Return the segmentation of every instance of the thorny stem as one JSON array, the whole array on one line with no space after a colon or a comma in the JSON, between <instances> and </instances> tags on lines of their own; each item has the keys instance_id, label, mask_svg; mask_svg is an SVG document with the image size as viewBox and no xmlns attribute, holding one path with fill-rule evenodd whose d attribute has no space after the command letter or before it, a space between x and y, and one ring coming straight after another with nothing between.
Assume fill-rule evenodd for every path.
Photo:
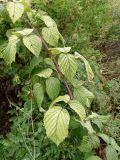
<instances>
[{"instance_id":1,"label":"thorny stem","mask_svg":"<svg viewBox=\"0 0 120 160\"><path fill-rule=\"evenodd\" d=\"M54 63L59 74L67 90L71 100L75 98L74 97L71 90L69 85L66 80L63 73L62 72L58 63L56 59L55 58L55 57L50 50L46 42L42 36L34 26L29 22L28 21L29 24L34 30L39 37L43 44L45 48L48 52L50 56L50 57Z\"/></svg>"}]
</instances>

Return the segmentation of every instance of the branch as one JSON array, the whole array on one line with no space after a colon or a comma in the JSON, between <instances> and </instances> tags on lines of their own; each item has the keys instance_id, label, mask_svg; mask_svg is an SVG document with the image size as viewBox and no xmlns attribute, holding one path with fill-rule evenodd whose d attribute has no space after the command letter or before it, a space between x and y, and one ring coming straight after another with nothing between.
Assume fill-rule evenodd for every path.
<instances>
[{"instance_id":1,"label":"branch","mask_svg":"<svg viewBox=\"0 0 120 160\"><path fill-rule=\"evenodd\" d=\"M44 46L47 50L50 55L51 58L54 63L59 74L61 78L62 79L65 86L67 90L71 100L72 99L74 98L69 85L66 80L63 73L62 72L58 63L55 58L55 57L49 49L47 44L43 38L42 35L39 35L40 38Z\"/></svg>"},{"instance_id":2,"label":"branch","mask_svg":"<svg viewBox=\"0 0 120 160\"><path fill-rule=\"evenodd\" d=\"M50 57L54 63L59 74L67 90L71 100L75 98L74 97L71 90L69 85L66 80L63 73L62 72L58 63L56 59L55 58L55 57L50 50L46 42L42 36L35 27L31 24L30 25L30 21L29 24L34 30L41 40L45 48L48 52L50 56Z\"/></svg>"}]
</instances>

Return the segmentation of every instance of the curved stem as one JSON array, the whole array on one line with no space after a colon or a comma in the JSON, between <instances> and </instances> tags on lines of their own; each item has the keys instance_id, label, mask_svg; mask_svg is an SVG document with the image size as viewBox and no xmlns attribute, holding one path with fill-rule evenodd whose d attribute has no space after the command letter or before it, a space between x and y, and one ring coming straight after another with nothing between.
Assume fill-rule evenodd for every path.
<instances>
[{"instance_id":1,"label":"curved stem","mask_svg":"<svg viewBox=\"0 0 120 160\"><path fill-rule=\"evenodd\" d=\"M50 56L50 57L55 65L58 72L67 90L71 100L75 98L74 97L69 85L66 80L64 74L63 74L57 61L55 58L55 57L50 50L47 43L46 42L42 36L34 26L29 22L28 21L29 24L34 30L39 37L43 44L45 48L48 52Z\"/></svg>"},{"instance_id":2,"label":"curved stem","mask_svg":"<svg viewBox=\"0 0 120 160\"><path fill-rule=\"evenodd\" d=\"M62 79L65 86L67 90L71 100L74 99L74 98L69 85L65 79L64 74L63 74L57 61L55 58L55 57L49 49L48 45L47 44L43 38L42 35L39 34L39 36L44 46L49 53L51 58L54 63L59 74L61 78Z\"/></svg>"}]
</instances>

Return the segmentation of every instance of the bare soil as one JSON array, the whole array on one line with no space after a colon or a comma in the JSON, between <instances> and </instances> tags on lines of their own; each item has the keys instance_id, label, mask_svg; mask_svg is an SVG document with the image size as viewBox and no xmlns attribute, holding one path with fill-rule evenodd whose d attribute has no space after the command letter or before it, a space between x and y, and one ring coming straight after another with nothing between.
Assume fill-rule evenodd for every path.
<instances>
[{"instance_id":1,"label":"bare soil","mask_svg":"<svg viewBox=\"0 0 120 160\"><path fill-rule=\"evenodd\" d=\"M120 40L118 40L118 41L111 45L112 46L107 46L104 53L103 57L101 61L102 67L102 75L108 80L110 80L115 79L120 80Z\"/></svg>"},{"instance_id":2,"label":"bare soil","mask_svg":"<svg viewBox=\"0 0 120 160\"><path fill-rule=\"evenodd\" d=\"M3 135L5 137L7 133L10 129L10 124L9 120L10 116L8 113L8 112L10 109L9 99L11 101L17 102L19 98L17 96L21 89L21 86L19 85L13 86L11 82L11 78L9 77L4 77L0 79L0 135Z\"/></svg>"}]
</instances>

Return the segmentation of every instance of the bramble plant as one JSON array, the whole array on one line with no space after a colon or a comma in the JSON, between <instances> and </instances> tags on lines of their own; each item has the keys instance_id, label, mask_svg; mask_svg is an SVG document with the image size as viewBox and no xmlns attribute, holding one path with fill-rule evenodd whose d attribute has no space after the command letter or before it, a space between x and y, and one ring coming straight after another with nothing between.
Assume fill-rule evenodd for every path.
<instances>
[{"instance_id":1,"label":"bramble plant","mask_svg":"<svg viewBox=\"0 0 120 160\"><path fill-rule=\"evenodd\" d=\"M34 107L33 109L34 104L39 107L39 112L43 113L44 115L43 121L46 132L48 138L52 141L58 146L69 135L69 126L71 118L77 123L86 130L87 134L83 138L80 146L77 146L79 150L85 154L85 160L101 160L94 152L93 154L91 150L99 148L101 138L106 144L106 156L107 160L118 160L118 152L120 152L120 148L117 144L114 139L101 132L103 132L102 128L109 118L109 116L104 116L89 112L89 108L94 98L94 94L85 87L85 83L92 83L94 78L94 74L88 62L80 53L76 52L73 53L73 51L70 46L65 47L65 41L58 29L57 25L53 19L45 12L41 10L34 9L34 3L29 0L15 0L11 1L5 1L0 15L4 20L7 16L8 21L11 21L11 29L8 30L6 34L8 40L3 41L3 44L0 43L0 57L5 61L8 66L12 66L16 59L16 55L21 56L23 53L31 65L27 69L27 78L29 81L29 93L28 93L30 100L30 111L26 111L27 118L31 119L31 124L32 134L35 135L35 128L34 124L35 122L35 118L33 113ZM76 79L76 74L78 70L78 67L81 62L84 62L86 72L88 77L86 81L81 80L79 76ZM33 160L37 158L35 146L36 146L36 142L34 137L33 142L33 149L32 154L27 147L29 153ZM19 110L25 112L25 111L16 106L14 103L10 101L10 104L14 106ZM18 82L21 77L17 75L14 80ZM40 65L39 69L35 70L34 71L35 67Z\"/></svg>"}]
</instances>

